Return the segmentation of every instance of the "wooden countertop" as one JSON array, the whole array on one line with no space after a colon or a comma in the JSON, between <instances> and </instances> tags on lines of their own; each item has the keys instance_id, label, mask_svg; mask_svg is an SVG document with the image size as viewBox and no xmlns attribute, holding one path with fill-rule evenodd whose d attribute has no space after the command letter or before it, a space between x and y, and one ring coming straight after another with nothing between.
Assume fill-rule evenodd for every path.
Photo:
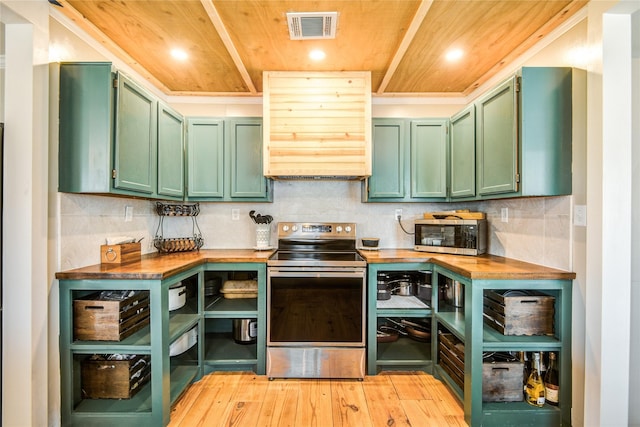
<instances>
[{"instance_id":1,"label":"wooden countertop","mask_svg":"<svg viewBox=\"0 0 640 427\"><path fill-rule=\"evenodd\" d=\"M166 254L145 254L140 261L124 264L99 264L56 273L56 279L144 279L161 280L205 263L265 263L274 251L255 251L251 249L209 249L193 252ZM377 263L430 262L441 266L451 271L472 279L575 279L575 273L501 257L492 255L472 256L436 254L425 252L418 252L411 249L381 249L377 251L358 251L368 263Z\"/></svg>"},{"instance_id":2,"label":"wooden countertop","mask_svg":"<svg viewBox=\"0 0 640 427\"><path fill-rule=\"evenodd\" d=\"M56 273L56 279L163 279L205 263L265 263L269 257L273 254L274 250L262 251L257 251L250 249L209 249L193 252L187 252L167 254L158 254L158 253L143 255L140 261L123 264L99 264Z\"/></svg>"},{"instance_id":3,"label":"wooden countertop","mask_svg":"<svg viewBox=\"0 0 640 427\"><path fill-rule=\"evenodd\" d=\"M358 251L368 263L430 262L439 265L463 276L474 279L575 279L575 273L511 259L493 255L470 256L460 255L449 255L415 251L411 249L381 249L377 251L363 250Z\"/></svg>"}]
</instances>

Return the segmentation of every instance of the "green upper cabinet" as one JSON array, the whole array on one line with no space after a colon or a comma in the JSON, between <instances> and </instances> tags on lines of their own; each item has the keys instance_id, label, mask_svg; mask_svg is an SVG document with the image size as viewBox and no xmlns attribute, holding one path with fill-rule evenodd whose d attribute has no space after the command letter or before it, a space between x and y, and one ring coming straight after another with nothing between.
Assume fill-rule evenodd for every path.
<instances>
[{"instance_id":1,"label":"green upper cabinet","mask_svg":"<svg viewBox=\"0 0 640 427\"><path fill-rule=\"evenodd\" d=\"M188 200L211 201L247 201L270 202L272 198L272 182L264 177L262 167L262 120L258 118L219 119L213 118L188 118L187 123L187 196Z\"/></svg>"},{"instance_id":2,"label":"green upper cabinet","mask_svg":"<svg viewBox=\"0 0 640 427\"><path fill-rule=\"evenodd\" d=\"M114 96L115 90L113 84L114 74L110 63L61 63L59 72L59 191L78 193L108 193L112 191L112 177Z\"/></svg>"},{"instance_id":3,"label":"green upper cabinet","mask_svg":"<svg viewBox=\"0 0 640 427\"><path fill-rule=\"evenodd\" d=\"M224 195L224 121L220 119L202 118L187 118L187 141L186 145L187 159L187 198L199 198L222 199Z\"/></svg>"},{"instance_id":4,"label":"green upper cabinet","mask_svg":"<svg viewBox=\"0 0 640 427\"><path fill-rule=\"evenodd\" d=\"M585 134L578 132L586 123L586 71L567 67L527 68L521 69L521 86L520 103L521 119L519 136L521 141L521 194L527 196L560 195L568 195L572 193L572 147L575 130L577 139Z\"/></svg>"},{"instance_id":5,"label":"green upper cabinet","mask_svg":"<svg viewBox=\"0 0 640 427\"><path fill-rule=\"evenodd\" d=\"M184 120L182 116L160 101L158 104L158 147L158 180L157 193L162 196L173 197L182 199L184 195L184 128L183 124Z\"/></svg>"},{"instance_id":6,"label":"green upper cabinet","mask_svg":"<svg viewBox=\"0 0 640 427\"><path fill-rule=\"evenodd\" d=\"M59 108L59 192L110 194L154 198L182 199L180 182L183 178L182 167L182 153L182 119L179 114L172 112L174 123L167 124L165 115L169 110L159 106L158 100L124 74L114 71L111 63L103 62L77 63L60 63ZM167 162L167 155L172 156L171 160ZM177 176L168 176L176 172Z\"/></svg>"},{"instance_id":7,"label":"green upper cabinet","mask_svg":"<svg viewBox=\"0 0 640 427\"><path fill-rule=\"evenodd\" d=\"M447 184L448 170L447 166L448 134L448 119L430 119L426 120L411 121L410 155L411 163L411 171L410 175L411 191L410 195L412 199L421 198L438 198L445 199L447 195Z\"/></svg>"},{"instance_id":8,"label":"green upper cabinet","mask_svg":"<svg viewBox=\"0 0 640 427\"><path fill-rule=\"evenodd\" d=\"M151 95L125 75L118 73L117 78L118 85L116 111L114 154L114 167L113 176L115 180L114 187L119 189L135 191L151 195L156 191L157 175L157 100Z\"/></svg>"},{"instance_id":9,"label":"green upper cabinet","mask_svg":"<svg viewBox=\"0 0 640 427\"><path fill-rule=\"evenodd\" d=\"M407 121L403 119L372 119L373 128L372 135L372 174L366 181L364 199L372 200L394 198L404 198L405 194L404 184L405 180L405 154L407 127Z\"/></svg>"},{"instance_id":10,"label":"green upper cabinet","mask_svg":"<svg viewBox=\"0 0 640 427\"><path fill-rule=\"evenodd\" d=\"M257 118L228 119L225 124L228 131L227 146L230 154L227 158L229 163L230 178L228 182L230 188L229 193L231 199L257 199L270 200L271 190L271 180L265 178L263 174L263 132L262 119Z\"/></svg>"},{"instance_id":11,"label":"green upper cabinet","mask_svg":"<svg viewBox=\"0 0 640 427\"><path fill-rule=\"evenodd\" d=\"M518 172L518 138L516 77L512 77L482 97L475 103L477 111L477 183L479 195L487 195L516 192L518 188L519 177Z\"/></svg>"},{"instance_id":12,"label":"green upper cabinet","mask_svg":"<svg viewBox=\"0 0 640 427\"><path fill-rule=\"evenodd\" d=\"M505 81L476 102L477 116L477 188L480 199L521 196L546 196L569 195L572 191L572 148L574 131L585 125L585 71L565 67L523 67L517 75Z\"/></svg>"},{"instance_id":13,"label":"green upper cabinet","mask_svg":"<svg viewBox=\"0 0 640 427\"><path fill-rule=\"evenodd\" d=\"M476 142L475 131L475 106L472 104L451 118L450 123L450 190L449 194L452 199L471 197L475 197L476 193L475 158L475 146Z\"/></svg>"},{"instance_id":14,"label":"green upper cabinet","mask_svg":"<svg viewBox=\"0 0 640 427\"><path fill-rule=\"evenodd\" d=\"M373 125L372 164L372 175L364 182L362 200L373 202L412 202L441 201L447 197L447 173L448 119L424 119L412 121L405 119L375 118L371 121Z\"/></svg>"}]
</instances>

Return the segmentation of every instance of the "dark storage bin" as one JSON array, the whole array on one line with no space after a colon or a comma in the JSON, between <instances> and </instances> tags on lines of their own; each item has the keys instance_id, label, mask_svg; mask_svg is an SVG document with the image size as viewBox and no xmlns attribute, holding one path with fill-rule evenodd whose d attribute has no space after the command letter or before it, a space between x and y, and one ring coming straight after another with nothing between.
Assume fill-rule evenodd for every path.
<instances>
[{"instance_id":1,"label":"dark storage bin","mask_svg":"<svg viewBox=\"0 0 640 427\"><path fill-rule=\"evenodd\" d=\"M483 307L484 320L486 324L505 335L554 335L554 311L555 297L535 291L509 290L505 291L489 290L484 290Z\"/></svg>"},{"instance_id":2,"label":"dark storage bin","mask_svg":"<svg viewBox=\"0 0 640 427\"><path fill-rule=\"evenodd\" d=\"M115 291L110 293L97 292L85 297L73 301L74 313L73 325L74 339L79 340L120 341L149 324L149 291ZM116 299L119 292L126 296L121 299Z\"/></svg>"},{"instance_id":3,"label":"dark storage bin","mask_svg":"<svg viewBox=\"0 0 640 427\"><path fill-rule=\"evenodd\" d=\"M492 362L490 363L483 363L483 371L482 394L484 402L514 402L523 400L524 366L523 362Z\"/></svg>"},{"instance_id":4,"label":"dark storage bin","mask_svg":"<svg viewBox=\"0 0 640 427\"><path fill-rule=\"evenodd\" d=\"M149 380L151 375L150 355L95 355L81 363L81 373L82 397L90 399L128 399L135 395ZM111 360L115 356L119 356L126 360Z\"/></svg>"}]
</instances>

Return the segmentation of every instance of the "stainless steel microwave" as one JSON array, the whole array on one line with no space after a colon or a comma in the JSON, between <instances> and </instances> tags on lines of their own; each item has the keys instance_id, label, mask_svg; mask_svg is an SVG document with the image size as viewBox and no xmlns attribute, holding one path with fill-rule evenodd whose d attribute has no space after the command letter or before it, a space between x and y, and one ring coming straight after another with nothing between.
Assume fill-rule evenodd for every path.
<instances>
[{"instance_id":1,"label":"stainless steel microwave","mask_svg":"<svg viewBox=\"0 0 640 427\"><path fill-rule=\"evenodd\" d=\"M486 219L424 219L415 221L415 243L414 250L419 251L453 254L468 255L479 255L486 252L487 240L487 226Z\"/></svg>"}]
</instances>

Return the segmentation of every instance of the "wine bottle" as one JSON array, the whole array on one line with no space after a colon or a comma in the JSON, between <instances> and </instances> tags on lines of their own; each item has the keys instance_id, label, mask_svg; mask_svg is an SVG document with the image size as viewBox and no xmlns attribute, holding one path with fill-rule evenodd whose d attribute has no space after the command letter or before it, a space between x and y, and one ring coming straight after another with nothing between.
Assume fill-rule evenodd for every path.
<instances>
[{"instance_id":1,"label":"wine bottle","mask_svg":"<svg viewBox=\"0 0 640 427\"><path fill-rule=\"evenodd\" d=\"M557 406L559 403L559 376L557 367L556 356L552 351L549 355L549 365L548 369L544 378L545 388L545 398L547 403L553 406Z\"/></svg>"},{"instance_id":2,"label":"wine bottle","mask_svg":"<svg viewBox=\"0 0 640 427\"><path fill-rule=\"evenodd\" d=\"M545 388L543 380L540 375L540 353L534 351L533 356L533 364L531 368L531 372L527 381L526 390L526 402L534 406L541 407L545 404Z\"/></svg>"}]
</instances>

